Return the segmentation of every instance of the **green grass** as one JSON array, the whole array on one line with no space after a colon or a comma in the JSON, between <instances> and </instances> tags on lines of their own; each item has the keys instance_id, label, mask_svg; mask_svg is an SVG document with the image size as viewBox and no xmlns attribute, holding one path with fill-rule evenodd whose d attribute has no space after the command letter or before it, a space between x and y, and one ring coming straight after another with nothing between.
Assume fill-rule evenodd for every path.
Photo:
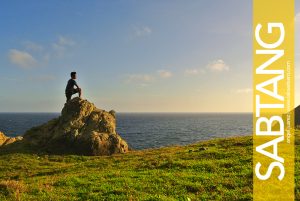
<instances>
[{"instance_id":1,"label":"green grass","mask_svg":"<svg viewBox=\"0 0 300 201\"><path fill-rule=\"evenodd\" d=\"M0 200L109 200L180 200L184 201L191 200L252 200L252 137L237 137L235 138L218 139L185 146L178 146L140 151L133 151L127 154L100 157L78 156L71 155L67 156L23 154L17 153L0 155ZM296 159L296 182L298 188L299 174L299 157ZM300 193L296 189L296 197L300 198ZM299 152L299 146L296 151Z\"/></svg>"}]
</instances>

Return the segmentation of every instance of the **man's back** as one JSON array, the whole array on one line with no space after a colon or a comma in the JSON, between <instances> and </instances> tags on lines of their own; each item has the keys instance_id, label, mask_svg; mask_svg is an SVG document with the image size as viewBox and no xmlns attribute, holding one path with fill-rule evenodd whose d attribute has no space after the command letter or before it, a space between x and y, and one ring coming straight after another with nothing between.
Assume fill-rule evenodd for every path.
<instances>
[{"instance_id":1,"label":"man's back","mask_svg":"<svg viewBox=\"0 0 300 201\"><path fill-rule=\"evenodd\" d=\"M66 93L69 92L71 92L74 88L75 85L77 85L76 81L73 79L69 79L68 84L67 82L66 90L65 88Z\"/></svg>"}]
</instances>

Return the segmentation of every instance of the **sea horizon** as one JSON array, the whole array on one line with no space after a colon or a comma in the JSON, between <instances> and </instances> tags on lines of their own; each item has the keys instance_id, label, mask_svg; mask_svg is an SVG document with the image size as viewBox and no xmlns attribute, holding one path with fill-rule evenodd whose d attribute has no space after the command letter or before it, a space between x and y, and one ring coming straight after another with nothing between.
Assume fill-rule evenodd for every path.
<instances>
[{"instance_id":1,"label":"sea horizon","mask_svg":"<svg viewBox=\"0 0 300 201\"><path fill-rule=\"evenodd\" d=\"M217 113L215 112L192 112L129 112L116 112L116 131L127 141L129 145L135 149L140 149L155 148L173 145L185 145L200 141L223 137L243 136L252 134L252 113L222 112ZM0 112L0 131L11 137L22 135L28 130L32 128L43 124L54 118L60 117L60 112Z\"/></svg>"},{"instance_id":2,"label":"sea horizon","mask_svg":"<svg viewBox=\"0 0 300 201\"><path fill-rule=\"evenodd\" d=\"M136 114L253 114L253 112L118 112L116 111L117 114ZM0 114L23 114L21 113L27 114L25 113L34 114L44 114L42 113L51 114L58 114L62 112L43 112L45 111L39 112L31 112L27 111L25 112L0 112ZM107 109L106 111L108 111Z\"/></svg>"}]
</instances>

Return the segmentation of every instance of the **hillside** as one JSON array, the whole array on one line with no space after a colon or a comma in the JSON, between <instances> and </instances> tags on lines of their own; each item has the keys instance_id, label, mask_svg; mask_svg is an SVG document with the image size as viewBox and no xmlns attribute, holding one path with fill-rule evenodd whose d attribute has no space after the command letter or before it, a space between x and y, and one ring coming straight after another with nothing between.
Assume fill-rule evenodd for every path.
<instances>
[{"instance_id":1,"label":"hillside","mask_svg":"<svg viewBox=\"0 0 300 201\"><path fill-rule=\"evenodd\" d=\"M236 138L220 139L208 141L186 146L177 146L139 151L134 151L124 154L117 154L110 156L80 156L70 155L66 156L56 155L14 154L0 154L0 200L118 200L242 200L250 200L252 195L252 144L251 137L238 137Z\"/></svg>"},{"instance_id":2,"label":"hillside","mask_svg":"<svg viewBox=\"0 0 300 201\"><path fill-rule=\"evenodd\" d=\"M251 136L211 140L186 146L177 146L139 151L131 151L125 154L117 154L110 156L44 155L26 154L0 154L0 200L123 200L231 200L252 200L252 139ZM295 179L296 183L296 200L300 200L299 167L300 138L296 137Z\"/></svg>"},{"instance_id":3,"label":"hillside","mask_svg":"<svg viewBox=\"0 0 300 201\"><path fill-rule=\"evenodd\" d=\"M106 112L96 108L88 102L75 99L69 106L72 107L77 104L82 104L79 111L72 113L73 109L68 110L68 104L64 108L60 117L26 132L23 139L16 138L16 142L11 143L4 134L0 135L4 145L0 150L0 200L56 200L121 200L146 200L150 201L159 200L252 200L252 136L244 137L226 138L200 142L185 146L174 146L157 149L152 149L137 151L121 151L121 144L127 145L115 131L115 121L113 112ZM295 167L296 199L300 201L299 167L300 137L298 132L296 139L296 162ZM82 140L92 139L90 133L99 135L98 139L87 146L81 146ZM76 143L72 145L68 144L62 149L58 150L56 145L65 146L60 139L75 139ZM107 136L111 135L119 139L111 142ZM110 155L108 156L82 156L84 155ZM71 155L78 152L73 150L81 151L80 155ZM52 154L58 151L64 151L58 155ZM299 112L300 106L295 111ZM103 146L106 151L101 151ZM85 149L90 147L94 149ZM87 154L86 150L90 150Z\"/></svg>"}]
</instances>

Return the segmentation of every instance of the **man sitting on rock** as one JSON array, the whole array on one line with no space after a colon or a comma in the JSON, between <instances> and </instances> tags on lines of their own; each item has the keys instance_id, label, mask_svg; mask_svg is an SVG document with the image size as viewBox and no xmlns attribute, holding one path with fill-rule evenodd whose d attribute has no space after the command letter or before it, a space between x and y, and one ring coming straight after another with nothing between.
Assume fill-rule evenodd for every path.
<instances>
[{"instance_id":1,"label":"man sitting on rock","mask_svg":"<svg viewBox=\"0 0 300 201\"><path fill-rule=\"evenodd\" d=\"M81 96L81 91L82 91L80 87L77 84L75 80L77 78L76 76L76 72L71 72L71 78L68 82L65 90L65 94L67 99L67 103L70 99L71 100L72 95L78 93L80 98ZM76 86L76 88L73 87Z\"/></svg>"}]
</instances>

